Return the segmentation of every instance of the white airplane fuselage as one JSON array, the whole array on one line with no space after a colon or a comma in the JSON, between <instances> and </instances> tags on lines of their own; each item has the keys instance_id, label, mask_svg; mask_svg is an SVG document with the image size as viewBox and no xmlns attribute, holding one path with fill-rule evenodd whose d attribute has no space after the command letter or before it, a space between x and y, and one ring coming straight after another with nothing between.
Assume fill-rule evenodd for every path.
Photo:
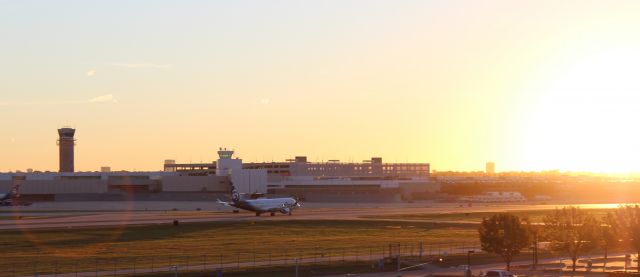
<instances>
[{"instance_id":1,"label":"white airplane fuselage","mask_svg":"<svg viewBox=\"0 0 640 277\"><path fill-rule=\"evenodd\" d=\"M237 200L229 204L234 207L241 209L252 211L258 213L272 213L279 212L285 214L290 214L292 209L297 206L297 201L292 198L265 198L261 199L247 199Z\"/></svg>"},{"instance_id":2,"label":"white airplane fuselage","mask_svg":"<svg viewBox=\"0 0 640 277\"><path fill-rule=\"evenodd\" d=\"M300 206L296 199L291 197L273 198L267 198L245 199L241 198L239 193L234 189L232 193L232 202L225 202L218 200L218 203L228 206L249 211L255 212L258 217L262 213L271 213L272 217L277 212L290 215L293 209Z\"/></svg>"},{"instance_id":3,"label":"white airplane fuselage","mask_svg":"<svg viewBox=\"0 0 640 277\"><path fill-rule=\"evenodd\" d=\"M0 206L27 206L31 205L31 203L22 201L21 200L19 192L19 185L14 185L14 186L10 192L4 193L0 193Z\"/></svg>"}]
</instances>

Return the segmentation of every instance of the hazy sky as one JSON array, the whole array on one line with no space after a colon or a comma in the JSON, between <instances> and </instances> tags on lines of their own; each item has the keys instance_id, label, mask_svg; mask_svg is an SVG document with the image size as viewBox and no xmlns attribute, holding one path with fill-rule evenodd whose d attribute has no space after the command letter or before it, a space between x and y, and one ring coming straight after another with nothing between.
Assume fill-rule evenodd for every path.
<instances>
[{"instance_id":1,"label":"hazy sky","mask_svg":"<svg viewBox=\"0 0 640 277\"><path fill-rule=\"evenodd\" d=\"M76 170L94 170L107 165L115 169L159 170L165 158L185 162L213 161L219 146L235 148L240 157L249 161L283 160L296 155L307 155L312 160L358 161L381 155L385 162L429 162L435 170L483 170L485 161L494 161L498 170L539 170L543 169L621 171L640 170L640 1L325 1L54 1L0 0L0 171L35 169L57 171L56 128L66 125L77 127Z\"/></svg>"}]
</instances>

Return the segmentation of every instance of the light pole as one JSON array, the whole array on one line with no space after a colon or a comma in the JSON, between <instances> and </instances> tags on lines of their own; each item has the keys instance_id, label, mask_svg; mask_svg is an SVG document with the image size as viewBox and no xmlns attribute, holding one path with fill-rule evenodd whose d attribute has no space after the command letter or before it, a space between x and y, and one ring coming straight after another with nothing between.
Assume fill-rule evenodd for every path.
<instances>
[{"instance_id":1,"label":"light pole","mask_svg":"<svg viewBox=\"0 0 640 277\"><path fill-rule=\"evenodd\" d=\"M399 242L397 248L398 249L397 256L397 277L401 277L402 276L400 272L401 268L401 260L400 262L401 254L401 245Z\"/></svg>"},{"instance_id":2,"label":"light pole","mask_svg":"<svg viewBox=\"0 0 640 277\"><path fill-rule=\"evenodd\" d=\"M178 266L176 265L172 266L171 265L171 270L172 268L174 272L174 276L177 277L178 277Z\"/></svg>"},{"instance_id":3,"label":"light pole","mask_svg":"<svg viewBox=\"0 0 640 277\"><path fill-rule=\"evenodd\" d=\"M397 277L401 277L402 276L400 272L401 268L400 261L400 252L398 252L397 257L397 270L396 275Z\"/></svg>"},{"instance_id":4,"label":"light pole","mask_svg":"<svg viewBox=\"0 0 640 277\"><path fill-rule=\"evenodd\" d=\"M534 243L533 248L533 266L532 264L533 270L537 270L538 258L538 233L537 229L534 229L533 234L534 237L533 242Z\"/></svg>"},{"instance_id":5,"label":"light pole","mask_svg":"<svg viewBox=\"0 0 640 277\"><path fill-rule=\"evenodd\" d=\"M476 253L475 252L474 250L471 250L467 251L467 269L464 276L469 277L471 276L471 272L470 257L472 253Z\"/></svg>"}]
</instances>

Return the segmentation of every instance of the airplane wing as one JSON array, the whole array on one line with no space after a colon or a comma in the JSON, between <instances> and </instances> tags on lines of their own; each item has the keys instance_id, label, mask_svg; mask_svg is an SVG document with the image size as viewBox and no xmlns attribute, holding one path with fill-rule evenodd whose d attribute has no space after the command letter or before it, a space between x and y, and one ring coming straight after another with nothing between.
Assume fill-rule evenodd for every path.
<instances>
[{"instance_id":1,"label":"airplane wing","mask_svg":"<svg viewBox=\"0 0 640 277\"><path fill-rule=\"evenodd\" d=\"M217 202L219 204L220 204L231 207L236 207L233 204L228 202L222 201L218 199Z\"/></svg>"}]
</instances>

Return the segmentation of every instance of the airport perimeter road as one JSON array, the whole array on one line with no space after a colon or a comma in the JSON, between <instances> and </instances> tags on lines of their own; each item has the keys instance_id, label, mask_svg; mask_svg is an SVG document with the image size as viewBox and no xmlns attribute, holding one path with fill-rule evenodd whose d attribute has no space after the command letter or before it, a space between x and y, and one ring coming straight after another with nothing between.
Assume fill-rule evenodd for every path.
<instances>
[{"instance_id":1,"label":"airport perimeter road","mask_svg":"<svg viewBox=\"0 0 640 277\"><path fill-rule=\"evenodd\" d=\"M352 274L327 275L321 277L343 277L347 276L356 277L422 277L435 275L444 276L464 276L464 267L459 267L443 268L429 265L425 265L422 269L413 271L391 272ZM531 276L550 276L554 277L563 276L579 276L602 277L608 276L607 272L602 271L602 269L597 269L587 272L582 268L573 273L570 269L570 262L567 257L562 261L567 265L561 274L558 267L552 268L550 267L548 271L542 270L533 271L529 269L531 261L520 261L512 263L512 270L516 275ZM505 269L505 263L491 263L493 264L472 265L472 276L480 276L488 270L495 269ZM559 259L540 259L538 269L543 269L542 264L560 263ZM614 255L609 257L611 260L624 258L624 255ZM623 263L610 262L609 265L616 264L617 267L623 267ZM580 258L580 260L589 258L585 256Z\"/></svg>"},{"instance_id":2,"label":"airport perimeter road","mask_svg":"<svg viewBox=\"0 0 640 277\"><path fill-rule=\"evenodd\" d=\"M390 203L379 204L347 203L338 204L334 203L309 203L298 209L291 216L278 213L274 217L267 214L257 217L252 213L248 212L232 213L230 209L218 207L211 208L211 202L196 203L192 202L184 203L145 203L156 208L164 208L168 210L145 210L133 209L131 203L111 202L110 205L120 205L120 210L94 210L105 203L85 202L66 202L61 203L47 203L47 206L15 207L0 210L0 230L20 229L61 228L99 226L143 225L148 224L167 224L177 219L182 223L197 222L230 221L287 220L361 220L367 216L395 215L406 214L451 213L490 212L514 210L530 210L553 209L556 205L497 204L478 204L470 206L454 203ZM212 210L185 210L181 207L176 211L172 208L180 205L202 206ZM584 208L602 208L602 205L585 205ZM428 220L405 220L409 221L430 221Z\"/></svg>"}]
</instances>

